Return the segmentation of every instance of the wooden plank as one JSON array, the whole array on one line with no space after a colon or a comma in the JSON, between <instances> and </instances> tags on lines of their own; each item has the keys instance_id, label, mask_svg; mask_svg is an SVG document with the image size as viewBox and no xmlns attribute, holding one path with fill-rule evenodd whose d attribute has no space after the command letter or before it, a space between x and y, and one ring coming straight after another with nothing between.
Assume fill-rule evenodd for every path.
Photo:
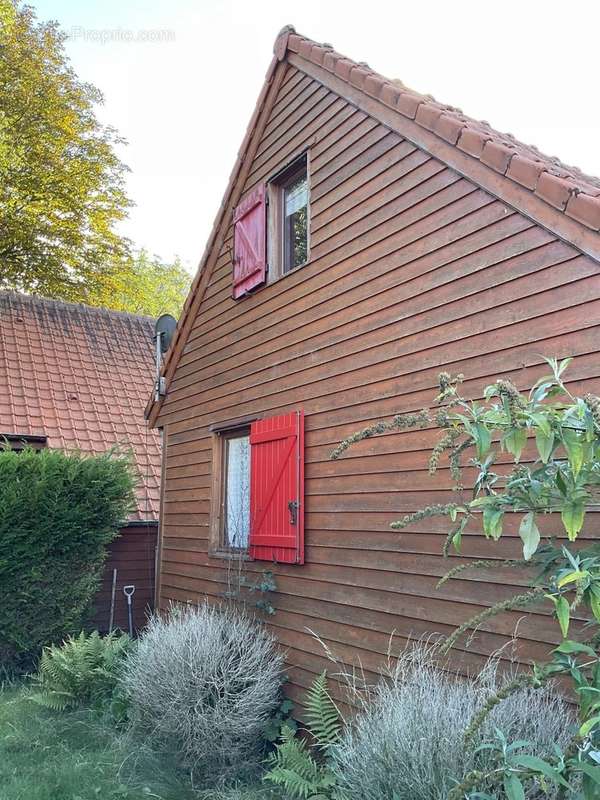
<instances>
[{"instance_id":1,"label":"wooden plank","mask_svg":"<svg viewBox=\"0 0 600 800\"><path fill-rule=\"evenodd\" d=\"M311 201L327 191L323 187L323 182L331 180L335 177L342 181L350 174L354 174L364 166L364 162L369 163L401 142L400 137L393 135L368 118L349 134L334 148L328 154L329 158L311 159Z\"/></svg>"},{"instance_id":2,"label":"wooden plank","mask_svg":"<svg viewBox=\"0 0 600 800\"><path fill-rule=\"evenodd\" d=\"M206 332L213 336L228 330L234 317L239 321L245 316L251 314L255 319L274 310L285 308L284 292L290 303L300 296L311 294L316 289L340 279L351 271L368 266L372 268L383 260L389 265L392 254L397 268L414 260L419 257L433 252L507 217L506 208L492 201L480 192L475 191L467 197L406 227L401 225L397 232L392 225L382 239L379 231L370 235L371 243L361 238L354 241L348 251L333 253L294 272L265 290L251 297L229 318L224 318L220 315L231 303L224 299L223 308L215 309L215 314L207 314L198 320L189 343L191 348L196 338Z\"/></svg>"},{"instance_id":3,"label":"wooden plank","mask_svg":"<svg viewBox=\"0 0 600 800\"><path fill-rule=\"evenodd\" d=\"M283 404L304 406L311 419L313 415L327 414L333 419L343 414L349 419L356 419L356 409L362 409L370 403L373 408L379 402L382 414L387 407L390 414L399 410L398 399L411 394L419 388L428 391L428 400L437 385L437 377L441 368L454 374L468 372L473 378L484 377L488 382L501 373L510 378L518 377L518 365L544 365L539 352L559 353L561 357L573 354L595 353L599 326L584 313L579 316L578 327L570 326L571 336L569 348L565 351L564 327L535 339L487 351L494 359L483 360L463 359L459 353L439 358L436 364L429 364L421 369L410 364L406 370L361 386L355 387L350 396L344 389L331 391L326 385L316 395L313 391L308 398L305 393L295 392L284 398L275 396L255 410L265 413L281 410ZM173 430L188 429L190 425L207 425L214 416L212 412L204 421L198 414L192 415L192 424L187 416L182 414L180 420L172 423ZM232 412L227 407L218 417L231 418ZM490 376L489 369L492 364L497 371ZM400 410L409 410L401 405ZM393 403L395 408L386 404Z\"/></svg>"},{"instance_id":4,"label":"wooden plank","mask_svg":"<svg viewBox=\"0 0 600 800\"><path fill-rule=\"evenodd\" d=\"M388 341L375 343L370 347L366 335L360 338L360 349L349 353L339 346L335 357L328 362L315 360L315 366L307 368L301 363L272 368L249 381L241 379L241 383L231 382L225 391L219 387L213 390L209 388L202 392L202 411L207 413L235 399L232 407L256 401L263 401L270 395L277 395L302 386L306 391L309 385L336 376L336 390L348 390L376 378L382 379L387 371L396 369L400 358L412 358L422 365L435 363L440 356L440 348L459 348L473 354L484 341L492 351L498 347L498 331L503 330L503 342L514 343L519 334L549 332L548 322L561 319L564 326L585 308L595 321L600 321L600 302L585 303L600 286L600 276L592 275L561 287L560 294L543 286L534 298L513 299L495 308L488 308L458 319L443 320L439 326L429 327L430 323L427 315L419 315L413 328L405 323L407 331L404 336L395 338L390 334ZM189 397L197 398L197 387L193 382L188 388L181 390L164 411L168 414L191 408L199 411L199 397L190 403ZM530 330L529 322L533 318L540 319L537 330ZM436 310L428 316L436 318L440 313Z\"/></svg>"},{"instance_id":5,"label":"wooden plank","mask_svg":"<svg viewBox=\"0 0 600 800\"><path fill-rule=\"evenodd\" d=\"M395 165L395 169L388 170L382 175L386 179L378 191L374 191L373 182L367 182L368 197L358 202L343 214L337 214L334 218L336 222L335 226L321 224L321 215L312 216L313 231L312 236L312 257L317 258L320 253L319 247L326 241L328 246L324 253L334 249L336 238L344 243L354 237L346 229L369 216L369 223L373 227L377 224L378 216L388 219L407 208L411 198L406 196L411 189L420 188L424 197L436 176L442 188L458 181L459 177L433 160L410 159L415 154L415 150ZM390 175L398 176L393 182L388 180ZM416 160L418 166L412 167ZM428 185L429 178L432 182Z\"/></svg>"},{"instance_id":6,"label":"wooden plank","mask_svg":"<svg viewBox=\"0 0 600 800\"><path fill-rule=\"evenodd\" d=\"M240 333L230 334L225 331L214 343L204 336L195 339L202 347L191 347L180 362L179 373L184 377L190 369L197 370L212 367L220 371L223 352L227 352L228 357L236 357L241 352L252 358L255 353L260 357L276 348L283 334L283 345L321 333L335 330L339 325L339 321L356 318L364 308L362 301L368 300L382 308L392 304L397 291L414 292L417 279L426 290L537 248L548 241L548 235L539 229L532 232L529 223L513 216L495 223L493 229L470 235L436 251L432 256L417 258L404 265L402 270L395 269L382 261L353 270L348 267L348 279L328 284L328 296L326 304L314 293L309 296L320 302L310 303L305 295L290 303L288 318L283 309L269 312L266 319L260 314L253 320L247 320L243 330L243 344L239 343ZM560 243L565 259L571 254L567 247ZM484 233L488 244L483 244L480 237ZM510 262L507 266L507 279L509 279ZM236 358L236 365L243 362Z\"/></svg>"},{"instance_id":7,"label":"wooden plank","mask_svg":"<svg viewBox=\"0 0 600 800\"><path fill-rule=\"evenodd\" d=\"M402 222L397 226L399 230L428 215L472 193L472 185L463 181L448 171L443 171L431 177L419 180L412 187L410 181L405 180L403 187L405 191L399 193L395 199L391 201L386 191L378 199L377 208L373 208L369 214L349 222L336 225L336 231L325 237L320 238L315 242L313 253L315 259L323 258L342 248L346 249L356 239L368 236L367 241L377 229L385 230L387 221L397 216L402 216Z\"/></svg>"}]
</instances>

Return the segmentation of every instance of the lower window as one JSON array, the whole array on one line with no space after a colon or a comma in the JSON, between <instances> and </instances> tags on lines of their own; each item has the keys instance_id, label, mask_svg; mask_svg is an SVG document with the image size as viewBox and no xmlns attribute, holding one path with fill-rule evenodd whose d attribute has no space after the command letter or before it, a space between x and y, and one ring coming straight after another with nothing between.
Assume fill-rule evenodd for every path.
<instances>
[{"instance_id":1,"label":"lower window","mask_svg":"<svg viewBox=\"0 0 600 800\"><path fill-rule=\"evenodd\" d=\"M247 550L250 527L250 445L249 430L245 429L240 431L230 432L223 436L223 482L221 546L227 550Z\"/></svg>"},{"instance_id":2,"label":"lower window","mask_svg":"<svg viewBox=\"0 0 600 800\"><path fill-rule=\"evenodd\" d=\"M255 420L247 427L238 426L216 431L213 439L212 490L213 503L211 508L209 553L216 556L229 557L239 553L252 560L299 564L304 562L303 484L304 480L303 448L304 436L304 416L302 411L293 411L278 416Z\"/></svg>"}]
</instances>

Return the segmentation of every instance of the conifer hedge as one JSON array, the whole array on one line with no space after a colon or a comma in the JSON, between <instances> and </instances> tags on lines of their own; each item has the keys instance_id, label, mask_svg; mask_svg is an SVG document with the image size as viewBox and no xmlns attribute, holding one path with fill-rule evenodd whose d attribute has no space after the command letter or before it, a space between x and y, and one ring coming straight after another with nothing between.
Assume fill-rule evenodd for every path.
<instances>
[{"instance_id":1,"label":"conifer hedge","mask_svg":"<svg viewBox=\"0 0 600 800\"><path fill-rule=\"evenodd\" d=\"M107 544L114 539L133 505L135 480L131 459L126 455L113 451L98 455L85 455L78 452L27 449L21 452L4 449L0 451L0 666L9 672L31 669L43 646L80 630L89 612L100 581Z\"/></svg>"}]
</instances>

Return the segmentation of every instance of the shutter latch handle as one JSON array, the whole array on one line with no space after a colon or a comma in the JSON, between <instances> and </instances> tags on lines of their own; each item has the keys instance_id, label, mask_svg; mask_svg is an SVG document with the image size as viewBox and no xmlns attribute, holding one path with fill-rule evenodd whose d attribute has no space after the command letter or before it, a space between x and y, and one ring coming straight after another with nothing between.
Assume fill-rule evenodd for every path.
<instances>
[{"instance_id":1,"label":"shutter latch handle","mask_svg":"<svg viewBox=\"0 0 600 800\"><path fill-rule=\"evenodd\" d=\"M288 507L290 514L290 524L295 526L297 523L298 512L299 504L297 500L293 500L288 502Z\"/></svg>"}]
</instances>

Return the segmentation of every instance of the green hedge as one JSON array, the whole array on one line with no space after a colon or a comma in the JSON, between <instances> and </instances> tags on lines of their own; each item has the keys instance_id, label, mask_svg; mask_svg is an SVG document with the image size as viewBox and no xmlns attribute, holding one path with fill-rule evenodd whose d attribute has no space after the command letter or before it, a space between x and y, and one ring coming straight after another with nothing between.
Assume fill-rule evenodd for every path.
<instances>
[{"instance_id":1,"label":"green hedge","mask_svg":"<svg viewBox=\"0 0 600 800\"><path fill-rule=\"evenodd\" d=\"M134 475L130 457L114 452L92 456L79 453L50 450L16 452L0 449L0 664L8 671L30 669L43 645L61 640L65 636L81 629L99 584L107 545L125 522L134 502Z\"/></svg>"}]
</instances>

